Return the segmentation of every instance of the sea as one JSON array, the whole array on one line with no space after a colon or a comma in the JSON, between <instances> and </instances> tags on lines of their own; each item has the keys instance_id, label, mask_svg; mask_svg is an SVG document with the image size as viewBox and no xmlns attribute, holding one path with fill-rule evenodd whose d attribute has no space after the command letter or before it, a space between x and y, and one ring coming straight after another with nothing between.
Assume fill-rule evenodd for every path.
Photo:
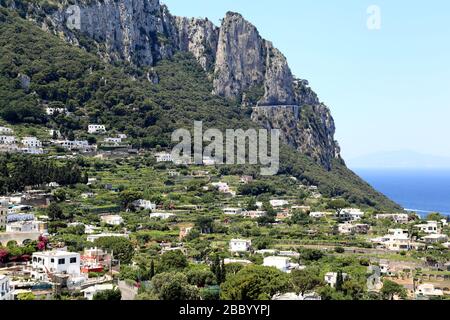
<instances>
[{"instance_id":1,"label":"sea","mask_svg":"<svg viewBox=\"0 0 450 320\"><path fill-rule=\"evenodd\" d=\"M409 211L414 211L422 217L426 217L430 212L438 212L444 215L450 216L450 169L355 169L354 167L353 171L379 191Z\"/></svg>"}]
</instances>

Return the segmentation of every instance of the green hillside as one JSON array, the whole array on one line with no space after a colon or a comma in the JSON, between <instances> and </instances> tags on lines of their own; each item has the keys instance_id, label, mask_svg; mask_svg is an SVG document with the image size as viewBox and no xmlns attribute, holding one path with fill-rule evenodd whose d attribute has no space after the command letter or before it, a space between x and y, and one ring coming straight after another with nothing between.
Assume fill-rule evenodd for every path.
<instances>
[{"instance_id":1,"label":"green hillside","mask_svg":"<svg viewBox=\"0 0 450 320\"><path fill-rule=\"evenodd\" d=\"M171 60L163 60L153 69L138 69L125 65L111 65L103 62L95 55L68 44L58 38L43 31L32 23L24 20L15 13L0 7L0 115L3 120L19 128L29 125L59 129L65 135L86 136L86 128L89 123L105 124L109 131L123 132L130 136L135 147L170 147L170 135L174 129L182 127L191 128L194 120L203 120L206 126L221 128L244 128L256 126L250 119L251 110L244 109L231 101L212 95L212 82L190 54L179 53ZM327 171L307 157L284 145L282 149L281 173L293 175L307 184L318 185L321 192L328 197L343 197L355 204L372 206L381 209L398 209L397 205L374 190L337 160L331 171ZM70 114L48 117L44 111L45 105L67 108ZM147 80L147 72L156 73L160 81L158 85ZM21 75L27 75L31 80L29 88L21 84Z\"/></svg>"}]
</instances>

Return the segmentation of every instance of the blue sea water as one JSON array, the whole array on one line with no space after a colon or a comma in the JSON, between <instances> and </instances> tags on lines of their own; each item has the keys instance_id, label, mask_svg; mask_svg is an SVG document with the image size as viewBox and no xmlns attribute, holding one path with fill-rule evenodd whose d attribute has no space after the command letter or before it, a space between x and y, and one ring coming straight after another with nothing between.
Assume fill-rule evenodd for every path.
<instances>
[{"instance_id":1,"label":"blue sea water","mask_svg":"<svg viewBox=\"0 0 450 320\"><path fill-rule=\"evenodd\" d=\"M353 169L358 175L379 191L408 210L415 211L423 217L432 212L438 212L450 216L450 169L441 170L425 169L416 170L410 169L401 170L395 169Z\"/></svg>"}]
</instances>

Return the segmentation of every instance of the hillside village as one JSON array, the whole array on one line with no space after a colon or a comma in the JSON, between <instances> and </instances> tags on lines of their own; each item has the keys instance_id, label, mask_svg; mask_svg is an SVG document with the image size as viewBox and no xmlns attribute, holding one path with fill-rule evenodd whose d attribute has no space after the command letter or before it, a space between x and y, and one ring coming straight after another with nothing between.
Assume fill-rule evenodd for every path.
<instances>
[{"instance_id":1,"label":"hillside village","mask_svg":"<svg viewBox=\"0 0 450 320\"><path fill-rule=\"evenodd\" d=\"M87 134L97 136L96 141L60 139L58 131L49 132L46 139L16 134L13 128L1 127L2 151L32 154L27 156L49 158L56 161L77 161L85 174L85 181L65 185L52 181L39 185L25 186L23 191L3 194L0 199L0 299L97 299L106 293L124 299L235 299L310 300L345 299L447 299L450 294L450 230L447 218L435 213L422 220L414 213L400 212L384 212L368 207L354 207L344 199L323 197L317 186L304 184L295 177L283 175L262 178L252 166L234 166L216 165L213 159L205 158L201 167L188 160L175 164L168 150L139 150L128 147L125 135L118 133L110 134L103 125L89 125ZM247 297L241 280L254 274L261 274L260 283L252 283L259 295ZM159 284L161 280L182 283L182 290L171 295Z\"/></svg>"}]
</instances>

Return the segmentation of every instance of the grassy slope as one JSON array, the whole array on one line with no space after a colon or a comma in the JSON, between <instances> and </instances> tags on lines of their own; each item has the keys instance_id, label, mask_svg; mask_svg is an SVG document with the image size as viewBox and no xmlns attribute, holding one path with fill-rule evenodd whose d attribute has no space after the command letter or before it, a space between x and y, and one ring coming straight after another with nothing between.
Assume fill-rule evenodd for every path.
<instances>
[{"instance_id":1,"label":"grassy slope","mask_svg":"<svg viewBox=\"0 0 450 320\"><path fill-rule=\"evenodd\" d=\"M170 134L175 128L185 127L192 128L192 120L203 120L206 126L212 126L223 129L228 128L245 128L254 126L249 117L249 113L231 102L212 95L211 81L190 55L184 54L177 55L172 61L162 61L156 68L161 81L158 85L150 84L146 79L145 70L132 70L136 79L128 76L129 66L113 66L102 63L97 56L66 44L56 37L46 33L31 23L20 18L10 11L0 8L0 113L4 114L5 110L32 110L32 114L25 114L27 119L59 129L63 132L68 128L80 134L84 131L88 123L95 122L106 124L109 128L129 134L135 143L147 146L170 145ZM340 163L336 162L332 171L326 171L308 158L287 147L282 148L282 172L293 175L308 183L319 185L321 191L327 196L343 196L356 204L368 205L391 210L398 208L394 203L375 191L371 187ZM67 117L60 116L49 119L42 114L43 102L59 102L70 108L72 115ZM31 76L31 86L29 92L25 92L20 86L16 76L20 73Z\"/></svg>"}]
</instances>

